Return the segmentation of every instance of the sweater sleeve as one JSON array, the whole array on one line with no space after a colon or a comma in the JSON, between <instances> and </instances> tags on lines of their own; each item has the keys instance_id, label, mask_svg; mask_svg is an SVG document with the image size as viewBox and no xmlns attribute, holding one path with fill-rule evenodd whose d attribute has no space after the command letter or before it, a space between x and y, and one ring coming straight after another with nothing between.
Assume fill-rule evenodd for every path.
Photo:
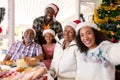
<instances>
[{"instance_id":1,"label":"sweater sleeve","mask_svg":"<svg viewBox=\"0 0 120 80\"><path fill-rule=\"evenodd\" d=\"M113 64L116 65L120 64L120 42L118 43L113 43L106 41L101 44L101 45L103 52L103 56L109 61Z\"/></svg>"},{"instance_id":2,"label":"sweater sleeve","mask_svg":"<svg viewBox=\"0 0 120 80\"><path fill-rule=\"evenodd\" d=\"M55 26L54 24L55 30L55 34L56 32L58 39L59 37L59 40L63 38L63 29L61 23L57 21L55 21Z\"/></svg>"},{"instance_id":3,"label":"sweater sleeve","mask_svg":"<svg viewBox=\"0 0 120 80\"><path fill-rule=\"evenodd\" d=\"M53 58L51 64L49 71L52 77L55 78L57 74L56 75L55 65L55 61L56 61L55 57L56 53L55 53L58 48L57 47L58 44L56 43L54 50Z\"/></svg>"},{"instance_id":4,"label":"sweater sleeve","mask_svg":"<svg viewBox=\"0 0 120 80\"><path fill-rule=\"evenodd\" d=\"M56 76L55 68L54 67L52 62L49 70L49 71L52 77L55 78Z\"/></svg>"},{"instance_id":5,"label":"sweater sleeve","mask_svg":"<svg viewBox=\"0 0 120 80\"><path fill-rule=\"evenodd\" d=\"M115 43L110 50L109 57L111 62L116 65L120 64L120 41L119 43Z\"/></svg>"}]
</instances>

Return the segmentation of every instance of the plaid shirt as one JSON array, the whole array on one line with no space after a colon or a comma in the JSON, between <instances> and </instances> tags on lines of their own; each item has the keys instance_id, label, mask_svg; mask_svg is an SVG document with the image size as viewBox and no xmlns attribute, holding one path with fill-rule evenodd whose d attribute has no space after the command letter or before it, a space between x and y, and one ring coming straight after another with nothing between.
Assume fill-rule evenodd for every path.
<instances>
[{"instance_id":1,"label":"plaid shirt","mask_svg":"<svg viewBox=\"0 0 120 80\"><path fill-rule=\"evenodd\" d=\"M19 41L17 42L12 44L8 52L8 53L11 57L11 60L17 60L15 59L20 58L23 56L21 55L28 56L32 57L37 56L42 53L43 53L42 50L41 46L40 45L35 43L35 42L30 43L29 46L27 46L22 42L24 41Z\"/></svg>"},{"instance_id":2,"label":"plaid shirt","mask_svg":"<svg viewBox=\"0 0 120 80\"><path fill-rule=\"evenodd\" d=\"M35 40L34 38L35 43L36 41L37 43L42 45L44 42L43 41L44 39L42 35L44 34L42 34L43 32L43 26L45 23L45 17L43 16L36 18L33 23L33 28L35 29L36 33L37 34ZM62 26L59 22L54 19L50 22L49 26L50 24L50 29L53 29L57 35L60 40L63 36L62 35L63 30L62 27Z\"/></svg>"}]
</instances>

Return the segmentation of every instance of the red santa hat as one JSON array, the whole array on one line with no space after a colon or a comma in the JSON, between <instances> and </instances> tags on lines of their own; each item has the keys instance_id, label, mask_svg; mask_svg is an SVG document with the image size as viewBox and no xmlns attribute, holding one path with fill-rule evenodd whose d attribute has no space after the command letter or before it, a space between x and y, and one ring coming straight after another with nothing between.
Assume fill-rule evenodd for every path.
<instances>
[{"instance_id":1,"label":"red santa hat","mask_svg":"<svg viewBox=\"0 0 120 80\"><path fill-rule=\"evenodd\" d=\"M86 27L90 27L98 30L98 28L96 24L94 22L90 21L85 21L87 22L82 22L78 24L76 28L76 32L77 32L82 28L88 26Z\"/></svg>"},{"instance_id":2,"label":"red santa hat","mask_svg":"<svg viewBox=\"0 0 120 80\"><path fill-rule=\"evenodd\" d=\"M47 29L43 31L43 36L45 36L45 34L49 33L53 35L55 38L55 34L54 30L50 29Z\"/></svg>"},{"instance_id":3,"label":"red santa hat","mask_svg":"<svg viewBox=\"0 0 120 80\"><path fill-rule=\"evenodd\" d=\"M32 27L28 27L30 28L27 28L24 30L22 35L24 36L25 32L28 30L32 30L34 33L34 37L36 37L36 32Z\"/></svg>"},{"instance_id":4,"label":"red santa hat","mask_svg":"<svg viewBox=\"0 0 120 80\"><path fill-rule=\"evenodd\" d=\"M50 4L48 4L46 8L51 7L55 12L54 17L56 17L58 12L59 12L59 8L56 4L52 3Z\"/></svg>"},{"instance_id":5,"label":"red santa hat","mask_svg":"<svg viewBox=\"0 0 120 80\"><path fill-rule=\"evenodd\" d=\"M71 26L75 31L78 23L79 24L81 21L79 20L73 20L75 21L72 21L66 24L66 26Z\"/></svg>"}]
</instances>

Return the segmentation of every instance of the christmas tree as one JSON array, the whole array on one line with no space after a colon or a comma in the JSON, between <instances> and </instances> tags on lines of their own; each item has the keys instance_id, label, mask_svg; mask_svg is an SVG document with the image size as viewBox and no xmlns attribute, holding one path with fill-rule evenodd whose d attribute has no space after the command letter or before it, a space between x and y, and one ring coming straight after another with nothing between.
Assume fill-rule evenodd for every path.
<instances>
[{"instance_id":1,"label":"christmas tree","mask_svg":"<svg viewBox=\"0 0 120 80\"><path fill-rule=\"evenodd\" d=\"M102 2L98 7L98 8L94 10L94 13L93 20L98 26L100 30L107 34L108 40L110 40L112 42L116 42L120 40L120 0L102 0Z\"/></svg>"},{"instance_id":2,"label":"christmas tree","mask_svg":"<svg viewBox=\"0 0 120 80\"><path fill-rule=\"evenodd\" d=\"M2 7L0 9L0 24L4 18L5 13L5 9L6 8ZM0 25L0 34L2 31L2 29Z\"/></svg>"},{"instance_id":3,"label":"christmas tree","mask_svg":"<svg viewBox=\"0 0 120 80\"><path fill-rule=\"evenodd\" d=\"M6 8L2 7L0 9L0 24L1 22L4 18L5 13L5 9Z\"/></svg>"}]
</instances>

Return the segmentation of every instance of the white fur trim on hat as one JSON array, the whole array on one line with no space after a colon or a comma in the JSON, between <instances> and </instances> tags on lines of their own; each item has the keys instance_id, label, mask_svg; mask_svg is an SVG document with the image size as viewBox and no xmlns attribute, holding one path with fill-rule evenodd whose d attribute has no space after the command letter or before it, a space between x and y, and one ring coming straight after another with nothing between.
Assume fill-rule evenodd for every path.
<instances>
[{"instance_id":1,"label":"white fur trim on hat","mask_svg":"<svg viewBox=\"0 0 120 80\"><path fill-rule=\"evenodd\" d=\"M79 20L76 20L72 21L68 23L67 23L65 27L69 25L70 26L75 30L76 30L77 25L82 21Z\"/></svg>"},{"instance_id":2,"label":"white fur trim on hat","mask_svg":"<svg viewBox=\"0 0 120 80\"><path fill-rule=\"evenodd\" d=\"M65 27L67 26L71 26L75 31L75 29L77 25L75 22L70 22L68 23L67 23Z\"/></svg>"},{"instance_id":3,"label":"white fur trim on hat","mask_svg":"<svg viewBox=\"0 0 120 80\"><path fill-rule=\"evenodd\" d=\"M34 37L36 37L36 32L33 28L29 27L31 28L27 28L23 33L23 36L25 32L30 29L31 30L34 32Z\"/></svg>"},{"instance_id":4,"label":"white fur trim on hat","mask_svg":"<svg viewBox=\"0 0 120 80\"><path fill-rule=\"evenodd\" d=\"M76 32L77 32L82 28L87 26L98 30L97 25L93 22L82 22L78 24L76 28Z\"/></svg>"},{"instance_id":5,"label":"white fur trim on hat","mask_svg":"<svg viewBox=\"0 0 120 80\"><path fill-rule=\"evenodd\" d=\"M43 31L43 35L44 37L46 33L51 33L55 38L55 34L54 30L50 29L47 29Z\"/></svg>"}]
</instances>

